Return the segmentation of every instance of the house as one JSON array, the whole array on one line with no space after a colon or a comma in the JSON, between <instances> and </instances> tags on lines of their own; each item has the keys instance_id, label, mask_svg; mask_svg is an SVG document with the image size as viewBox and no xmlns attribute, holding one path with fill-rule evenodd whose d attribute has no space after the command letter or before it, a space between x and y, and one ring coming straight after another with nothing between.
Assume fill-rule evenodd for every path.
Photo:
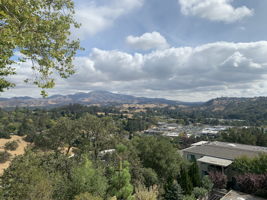
<instances>
[{"instance_id":1,"label":"house","mask_svg":"<svg viewBox=\"0 0 267 200\"><path fill-rule=\"evenodd\" d=\"M267 153L267 148L265 147L254 146L250 145L236 144L216 141L212 142L204 141L192 144L191 147L182 150L182 153L185 158L190 161L195 160L197 161L202 175L207 175L209 171L218 170L224 173L234 160L235 159L241 157L241 156L254 157L258 156L261 153Z\"/></svg>"},{"instance_id":2,"label":"house","mask_svg":"<svg viewBox=\"0 0 267 200\"><path fill-rule=\"evenodd\" d=\"M247 194L231 190L225 195L225 196L220 199L221 200L267 200L263 198L262 198Z\"/></svg>"}]
</instances>

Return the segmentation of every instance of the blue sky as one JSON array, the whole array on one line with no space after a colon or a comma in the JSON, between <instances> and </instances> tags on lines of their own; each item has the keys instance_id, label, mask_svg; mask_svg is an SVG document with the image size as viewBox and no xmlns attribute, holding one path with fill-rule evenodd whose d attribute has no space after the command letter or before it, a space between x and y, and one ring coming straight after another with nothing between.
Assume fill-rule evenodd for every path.
<instances>
[{"instance_id":1,"label":"blue sky","mask_svg":"<svg viewBox=\"0 0 267 200\"><path fill-rule=\"evenodd\" d=\"M74 62L77 73L65 81L58 78L56 88L47 91L51 94L68 94L78 92L87 92L93 90L106 90L139 96L156 97L163 97L171 99L187 101L202 101L221 96L267 96L267 40L266 12L267 1L259 0L150 0L75 0L76 8L76 19L83 25L79 30L72 30L72 37L79 37L85 50L77 54ZM2 96L38 96L41 91L37 88L23 83L23 79L33 75L27 62L17 68L17 75L11 78L18 86L2 94Z\"/></svg>"}]
</instances>

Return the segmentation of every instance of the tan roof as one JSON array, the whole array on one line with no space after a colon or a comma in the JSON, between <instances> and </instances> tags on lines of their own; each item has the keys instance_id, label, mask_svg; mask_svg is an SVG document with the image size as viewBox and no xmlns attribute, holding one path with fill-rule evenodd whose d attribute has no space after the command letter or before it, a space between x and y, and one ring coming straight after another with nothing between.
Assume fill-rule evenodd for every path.
<instances>
[{"instance_id":1,"label":"tan roof","mask_svg":"<svg viewBox=\"0 0 267 200\"><path fill-rule=\"evenodd\" d=\"M226 167L230 165L231 163L232 165L232 161L230 160L217 158L208 156L203 156L203 157L197 160L198 161L204 163L211 164L213 165Z\"/></svg>"},{"instance_id":2,"label":"tan roof","mask_svg":"<svg viewBox=\"0 0 267 200\"><path fill-rule=\"evenodd\" d=\"M222 200L267 200L263 198L262 198L247 194L231 190L231 191L226 194L223 198L220 199Z\"/></svg>"},{"instance_id":3,"label":"tan roof","mask_svg":"<svg viewBox=\"0 0 267 200\"><path fill-rule=\"evenodd\" d=\"M254 157L261 153L267 153L267 148L265 147L254 146L250 145L236 144L231 143L219 142L215 141L217 142L211 142L197 146L193 146L186 149L182 150L184 152L201 155L203 156L207 156L225 159L229 160L233 160L239 157L243 156Z\"/></svg>"}]
</instances>

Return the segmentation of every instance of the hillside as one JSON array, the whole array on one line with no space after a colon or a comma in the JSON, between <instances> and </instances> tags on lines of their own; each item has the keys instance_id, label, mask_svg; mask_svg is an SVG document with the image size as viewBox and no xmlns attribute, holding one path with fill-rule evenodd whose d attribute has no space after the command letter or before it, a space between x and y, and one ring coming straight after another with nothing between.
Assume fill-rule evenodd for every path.
<instances>
[{"instance_id":1,"label":"hillside","mask_svg":"<svg viewBox=\"0 0 267 200\"><path fill-rule=\"evenodd\" d=\"M137 97L129 95L117 94L105 91L95 91L87 93L78 93L70 95L56 95L46 98L17 97L8 99L9 98L0 98L0 107L17 107L15 106L22 107L45 107L58 106L76 103L79 104L88 105L92 104L107 105L130 104L156 104L179 105L188 105L189 103L174 101L161 98L153 98Z\"/></svg>"},{"instance_id":2,"label":"hillside","mask_svg":"<svg viewBox=\"0 0 267 200\"><path fill-rule=\"evenodd\" d=\"M256 124L260 121L260 124L267 122L267 97L240 98L230 98L225 97L213 99L199 106L193 107L189 107L185 109L188 112L196 112L201 114L202 116L209 117L228 119L233 119L244 120L252 124Z\"/></svg>"}]
</instances>

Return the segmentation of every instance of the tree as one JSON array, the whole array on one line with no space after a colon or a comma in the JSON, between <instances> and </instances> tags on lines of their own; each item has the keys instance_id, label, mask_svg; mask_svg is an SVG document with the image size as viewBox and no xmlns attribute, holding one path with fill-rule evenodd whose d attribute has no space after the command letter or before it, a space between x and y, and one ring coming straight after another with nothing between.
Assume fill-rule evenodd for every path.
<instances>
[{"instance_id":1,"label":"tree","mask_svg":"<svg viewBox=\"0 0 267 200\"><path fill-rule=\"evenodd\" d=\"M3 175L1 178L1 185L3 189L3 199L10 199L33 200L39 199L42 200L65 200L69 199L69 189L68 172L67 168L71 168L73 166L71 161L72 160L61 154L47 153L42 152L40 153L35 153L29 150L27 150L25 154L21 156L18 156L13 159L9 168L5 170Z\"/></svg>"},{"instance_id":2,"label":"tree","mask_svg":"<svg viewBox=\"0 0 267 200\"><path fill-rule=\"evenodd\" d=\"M93 157L95 161L98 157L99 153L99 151L104 150L108 147L108 143L110 142L111 136L112 133L116 132L116 128L112 119L107 117L101 118L101 119L95 116L88 114L84 115L81 119L80 117L79 123L81 127L81 132L83 136L83 140L80 142L89 142L89 150L94 152L93 153ZM84 148L83 144L82 146L81 144L82 148Z\"/></svg>"},{"instance_id":3,"label":"tree","mask_svg":"<svg viewBox=\"0 0 267 200\"><path fill-rule=\"evenodd\" d=\"M182 194L183 192L181 186L176 182L178 181L170 181L165 185L165 189L164 198L166 200L182 200L183 198L183 194Z\"/></svg>"},{"instance_id":4,"label":"tree","mask_svg":"<svg viewBox=\"0 0 267 200\"><path fill-rule=\"evenodd\" d=\"M267 175L265 174L260 174L262 175L256 174L252 174L248 173L246 174L240 175L235 177L236 179L238 188L243 192L253 194L257 194L262 196L266 198L267 196Z\"/></svg>"},{"instance_id":5,"label":"tree","mask_svg":"<svg viewBox=\"0 0 267 200\"><path fill-rule=\"evenodd\" d=\"M224 174L220 172L216 171L211 171L210 173L209 171L209 176L213 183L215 188L224 189L226 187L227 181L227 176Z\"/></svg>"},{"instance_id":6,"label":"tree","mask_svg":"<svg viewBox=\"0 0 267 200\"><path fill-rule=\"evenodd\" d=\"M194 196L198 199L203 198L206 196L207 196L208 192L208 190L204 188L200 187L196 187L192 190L194 191L192 192Z\"/></svg>"},{"instance_id":7,"label":"tree","mask_svg":"<svg viewBox=\"0 0 267 200\"><path fill-rule=\"evenodd\" d=\"M134 190L136 190L135 195L135 200L157 200L158 194L158 192L159 194L158 189L156 185L154 186L152 186L148 188L146 188L143 186L139 186Z\"/></svg>"},{"instance_id":8,"label":"tree","mask_svg":"<svg viewBox=\"0 0 267 200\"><path fill-rule=\"evenodd\" d=\"M121 161L119 165L120 165L118 170L112 169L112 176L110 182L109 194L112 196L116 196L118 200L132 200L133 198L132 194L134 189L130 182L131 180L131 175L129 171L128 163L126 162L122 163Z\"/></svg>"},{"instance_id":9,"label":"tree","mask_svg":"<svg viewBox=\"0 0 267 200\"><path fill-rule=\"evenodd\" d=\"M157 174L160 179L165 180L171 179L176 177L178 175L180 167L181 162L181 158L178 152L168 140L163 138L151 137L140 137L142 138L138 138L134 141L135 147L138 153L138 155L144 167L153 169Z\"/></svg>"},{"instance_id":10,"label":"tree","mask_svg":"<svg viewBox=\"0 0 267 200\"><path fill-rule=\"evenodd\" d=\"M263 174L267 172L267 155L263 153L257 156L252 158L246 157L245 156L235 159L232 165L231 164L231 168L234 172L243 174L246 173L250 173Z\"/></svg>"},{"instance_id":11,"label":"tree","mask_svg":"<svg viewBox=\"0 0 267 200\"><path fill-rule=\"evenodd\" d=\"M82 164L74 168L72 173L71 184L73 191L74 196L83 193L88 192L93 195L95 196L102 197L106 194L107 185L107 181L101 170L97 169L94 168L92 162L89 160L84 156L83 155L83 160Z\"/></svg>"},{"instance_id":12,"label":"tree","mask_svg":"<svg viewBox=\"0 0 267 200\"><path fill-rule=\"evenodd\" d=\"M3 195L4 199L11 199L32 200L38 199L43 200L51 200L53 192L53 182L50 175L43 169L35 165L37 161L32 155L28 155L23 158L25 159L18 158L14 160L9 168L5 170L4 174L2 178Z\"/></svg>"},{"instance_id":13,"label":"tree","mask_svg":"<svg viewBox=\"0 0 267 200\"><path fill-rule=\"evenodd\" d=\"M0 72L1 76L0 83L0 92L1 92L15 85L3 77L17 73L12 65L24 62L31 63L32 69L39 74L32 80L28 80L42 89L54 87L55 81L52 75L56 70L62 78L66 78L74 73L72 61L76 51L80 48L78 40L69 40L71 26L78 28L79 26L74 19L74 6L72 0L58 0L54 1L48 0L18 0L14 1L6 0L0 0L0 7ZM40 93L45 96L44 90Z\"/></svg>"},{"instance_id":14,"label":"tree","mask_svg":"<svg viewBox=\"0 0 267 200\"><path fill-rule=\"evenodd\" d=\"M148 187L159 184L159 182L158 177L156 173L153 169L149 168L143 168L142 170L142 174L144 178L144 183L146 187Z\"/></svg>"},{"instance_id":15,"label":"tree","mask_svg":"<svg viewBox=\"0 0 267 200\"><path fill-rule=\"evenodd\" d=\"M208 175L207 175L203 177L202 180L202 184L203 188L204 188L209 192L211 192L214 184L213 185L212 181Z\"/></svg>"},{"instance_id":16,"label":"tree","mask_svg":"<svg viewBox=\"0 0 267 200\"><path fill-rule=\"evenodd\" d=\"M189 168L189 176L193 185L193 187L200 187L201 185L201 181L199 172L199 168L196 161L194 161Z\"/></svg>"},{"instance_id":17,"label":"tree","mask_svg":"<svg viewBox=\"0 0 267 200\"><path fill-rule=\"evenodd\" d=\"M80 136L80 129L79 125L76 121L68 119L69 118L60 118L57 123L49 132L47 136L47 138L50 148L51 148L57 151L60 147L61 148L67 147L66 156L70 151L70 149L74 146L76 141Z\"/></svg>"},{"instance_id":18,"label":"tree","mask_svg":"<svg viewBox=\"0 0 267 200\"><path fill-rule=\"evenodd\" d=\"M180 173L179 182L185 194L191 194L192 190L193 190L193 186L190 178L188 174L188 170L184 165L181 169Z\"/></svg>"},{"instance_id":19,"label":"tree","mask_svg":"<svg viewBox=\"0 0 267 200\"><path fill-rule=\"evenodd\" d=\"M9 141L11 142L7 142L4 146L4 149L7 150L13 151L17 149L18 147L19 146L17 141Z\"/></svg>"},{"instance_id":20,"label":"tree","mask_svg":"<svg viewBox=\"0 0 267 200\"><path fill-rule=\"evenodd\" d=\"M87 192L85 193L80 194L74 197L76 198L73 200L102 200L102 198L98 197L96 197Z\"/></svg>"}]
</instances>

